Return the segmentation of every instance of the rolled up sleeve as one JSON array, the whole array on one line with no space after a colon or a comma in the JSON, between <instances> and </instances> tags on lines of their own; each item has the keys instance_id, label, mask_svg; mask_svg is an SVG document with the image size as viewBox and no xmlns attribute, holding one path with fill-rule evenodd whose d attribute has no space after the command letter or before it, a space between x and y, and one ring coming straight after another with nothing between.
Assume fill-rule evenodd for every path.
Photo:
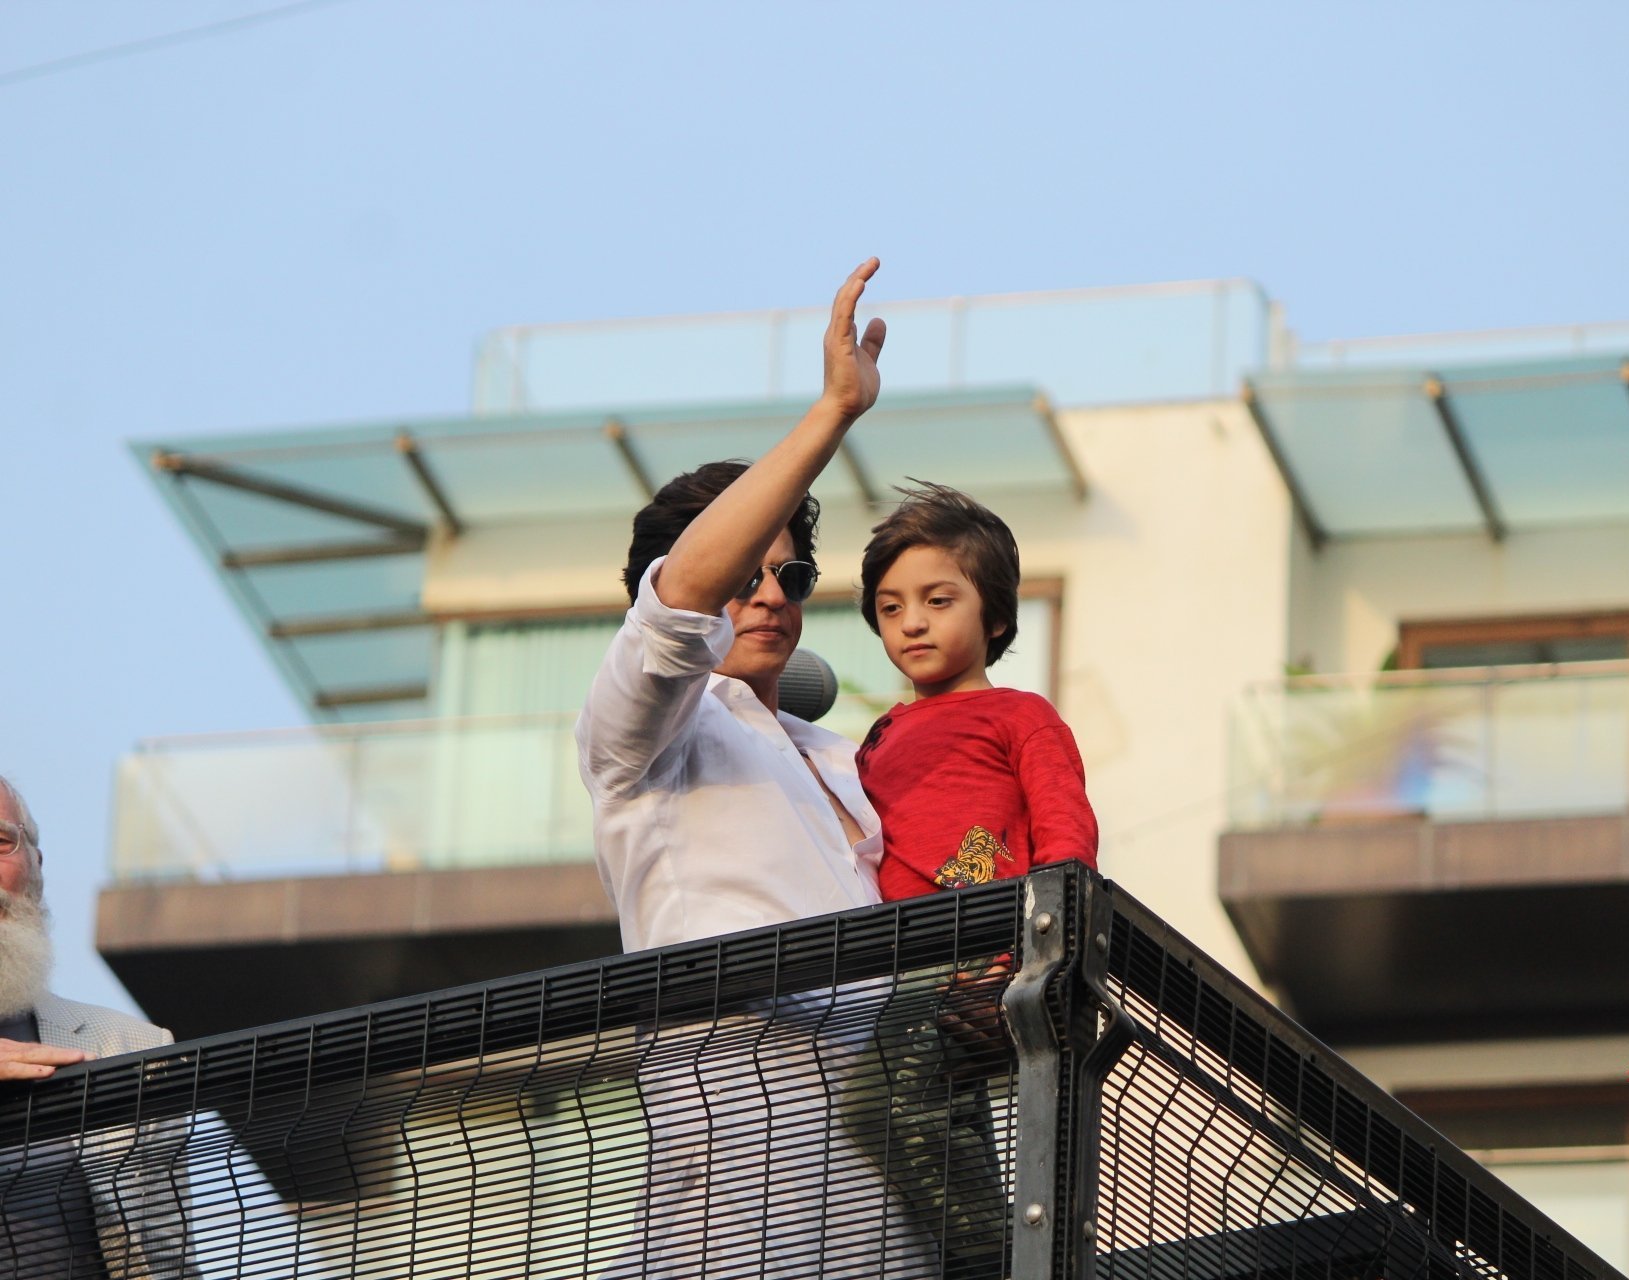
<instances>
[{"instance_id":1,"label":"rolled up sleeve","mask_svg":"<svg viewBox=\"0 0 1629 1280\"><path fill-rule=\"evenodd\" d=\"M691 725L699 699L705 694L708 674L725 658L735 638L729 617L669 608L660 601L651 582L664 560L658 558L645 573L636 596L595 677L575 731L582 774L591 792L602 795L622 794L640 785Z\"/></svg>"}]
</instances>

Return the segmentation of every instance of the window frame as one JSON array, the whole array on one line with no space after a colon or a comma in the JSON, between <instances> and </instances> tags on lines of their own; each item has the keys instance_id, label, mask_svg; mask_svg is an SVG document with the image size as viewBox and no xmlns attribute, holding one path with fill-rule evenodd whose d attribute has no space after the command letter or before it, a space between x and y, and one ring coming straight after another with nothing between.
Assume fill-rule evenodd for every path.
<instances>
[{"instance_id":1,"label":"window frame","mask_svg":"<svg viewBox=\"0 0 1629 1280\"><path fill-rule=\"evenodd\" d=\"M1424 651L1431 647L1453 644L1513 643L1596 638L1604 636L1623 636L1629 648L1629 610L1613 610L1445 619L1409 620L1401 622L1398 629L1397 668L1404 670L1422 670Z\"/></svg>"}]
</instances>

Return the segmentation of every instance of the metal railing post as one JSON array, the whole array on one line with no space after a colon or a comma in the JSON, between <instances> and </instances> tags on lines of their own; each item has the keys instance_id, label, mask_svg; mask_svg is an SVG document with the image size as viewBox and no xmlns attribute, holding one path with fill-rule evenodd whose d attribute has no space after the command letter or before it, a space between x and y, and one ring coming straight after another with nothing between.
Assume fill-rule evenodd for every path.
<instances>
[{"instance_id":1,"label":"metal railing post","mask_svg":"<svg viewBox=\"0 0 1629 1280\"><path fill-rule=\"evenodd\" d=\"M1076 1017L1088 1020L1095 1038L1081 1059L1074 1090L1076 1104L1073 1113L1077 1140L1070 1215L1071 1233L1079 1252L1073 1274L1076 1280L1094 1280L1096 1272L1104 1083L1133 1040L1134 1023L1107 988L1109 949L1113 933L1114 911L1111 890L1101 879L1082 877L1080 892L1083 898L1077 971L1088 998Z\"/></svg>"},{"instance_id":2,"label":"metal railing post","mask_svg":"<svg viewBox=\"0 0 1629 1280\"><path fill-rule=\"evenodd\" d=\"M1063 1044L1047 998L1055 977L1068 966L1071 934L1073 875L1067 867L1031 874L1024 884L1022 961L1003 997L1003 1008L1016 1050L1018 1075L1013 1174L1012 1277L1044 1277L1053 1275L1058 1249L1067 1247L1068 1208L1062 1171L1065 1167L1068 1081L1064 1068Z\"/></svg>"}]
</instances>

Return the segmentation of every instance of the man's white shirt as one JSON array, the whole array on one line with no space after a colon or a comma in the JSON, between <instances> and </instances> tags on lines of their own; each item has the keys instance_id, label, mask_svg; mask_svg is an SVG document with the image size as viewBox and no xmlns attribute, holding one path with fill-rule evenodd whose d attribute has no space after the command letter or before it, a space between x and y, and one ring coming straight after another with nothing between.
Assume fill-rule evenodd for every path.
<instances>
[{"instance_id":1,"label":"man's white shirt","mask_svg":"<svg viewBox=\"0 0 1629 1280\"><path fill-rule=\"evenodd\" d=\"M601 877L619 915L625 951L636 951L878 903L876 868L881 854L880 823L858 781L853 742L784 713L772 715L744 682L712 673L734 643L729 617L672 609L660 602L651 583L661 559L647 570L636 597L598 672L575 730L581 773L593 799L596 854ZM830 801L804 762L805 756L859 826L864 839L851 847Z\"/></svg>"}]
</instances>

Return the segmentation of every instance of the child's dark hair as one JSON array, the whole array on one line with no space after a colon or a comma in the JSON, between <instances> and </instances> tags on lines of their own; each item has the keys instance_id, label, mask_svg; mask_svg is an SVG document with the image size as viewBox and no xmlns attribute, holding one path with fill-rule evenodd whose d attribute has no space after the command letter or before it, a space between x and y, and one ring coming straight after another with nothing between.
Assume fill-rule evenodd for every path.
<instances>
[{"instance_id":1,"label":"child's dark hair","mask_svg":"<svg viewBox=\"0 0 1629 1280\"><path fill-rule=\"evenodd\" d=\"M992 665L1008 650L1018 632L1017 608L1020 567L1018 546L1006 522L959 490L910 478L914 488L896 490L905 496L899 507L872 530L872 537L863 554L861 577L861 612L874 633L879 632L875 596L882 577L903 552L914 546L934 546L948 552L978 591L982 602L982 624L988 636L985 665Z\"/></svg>"},{"instance_id":2,"label":"child's dark hair","mask_svg":"<svg viewBox=\"0 0 1629 1280\"><path fill-rule=\"evenodd\" d=\"M654 560L668 553L686 527L720 494L749 468L748 462L733 460L706 464L669 481L634 518L633 533L622 578L631 604L647 569ZM805 494L788 525L798 559L813 562L820 507L813 495Z\"/></svg>"}]
</instances>

